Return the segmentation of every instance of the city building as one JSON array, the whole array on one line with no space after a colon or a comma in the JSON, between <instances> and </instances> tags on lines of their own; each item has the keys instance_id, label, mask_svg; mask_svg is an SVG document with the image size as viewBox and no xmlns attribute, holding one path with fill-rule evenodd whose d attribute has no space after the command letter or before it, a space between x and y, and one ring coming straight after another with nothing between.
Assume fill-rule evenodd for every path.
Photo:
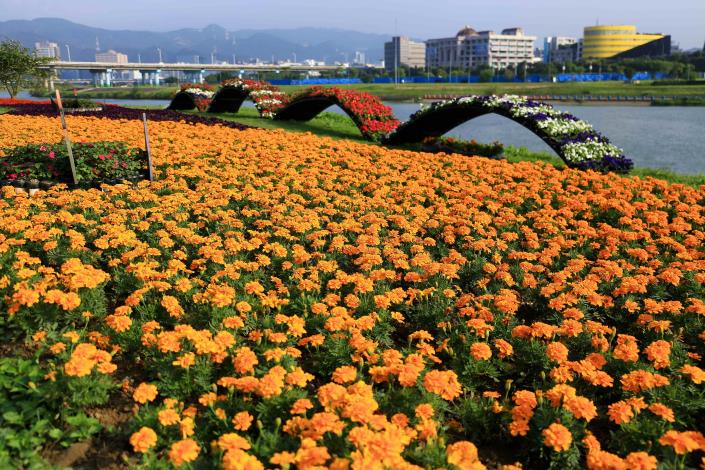
<instances>
[{"instance_id":1,"label":"city building","mask_svg":"<svg viewBox=\"0 0 705 470\"><path fill-rule=\"evenodd\" d=\"M96 62L107 63L128 63L128 56L125 54L117 52L113 50L111 50L104 52L96 52L95 58Z\"/></svg>"},{"instance_id":2,"label":"city building","mask_svg":"<svg viewBox=\"0 0 705 470\"><path fill-rule=\"evenodd\" d=\"M58 44L53 42L43 41L45 42L35 42L35 53L37 57L46 57L61 60L61 53L60 48Z\"/></svg>"},{"instance_id":3,"label":"city building","mask_svg":"<svg viewBox=\"0 0 705 470\"><path fill-rule=\"evenodd\" d=\"M359 51L355 51L354 57L353 64L358 65L365 65L366 63L366 56L365 52Z\"/></svg>"},{"instance_id":4,"label":"city building","mask_svg":"<svg viewBox=\"0 0 705 470\"><path fill-rule=\"evenodd\" d=\"M671 55L671 36L661 34L646 34L638 33L635 25L601 25L585 27L584 30L583 59L604 59L620 57L635 57Z\"/></svg>"},{"instance_id":5,"label":"city building","mask_svg":"<svg viewBox=\"0 0 705 470\"><path fill-rule=\"evenodd\" d=\"M441 67L470 69L481 66L487 66L493 68L505 68L509 66L516 66L522 63L531 63L542 60L534 55L534 43L537 37L525 35L522 28L510 28L502 30L499 34L492 31L478 31L466 26L453 37L436 39L431 39L426 42L426 50L427 66L432 67Z\"/></svg>"},{"instance_id":6,"label":"city building","mask_svg":"<svg viewBox=\"0 0 705 470\"><path fill-rule=\"evenodd\" d=\"M549 58L549 62L558 63L577 62L581 60L582 54L582 39L572 44L562 45L550 53Z\"/></svg>"},{"instance_id":7,"label":"city building","mask_svg":"<svg viewBox=\"0 0 705 470\"><path fill-rule=\"evenodd\" d=\"M562 37L555 36L551 37L544 37L543 58L543 62L548 63L548 62L557 61L553 58L553 54L561 48L565 48L565 46L570 46L577 43L578 39L570 37Z\"/></svg>"},{"instance_id":8,"label":"city building","mask_svg":"<svg viewBox=\"0 0 705 470\"><path fill-rule=\"evenodd\" d=\"M408 37L396 36L390 42L386 42L384 46L385 64L387 71L393 72L395 67L424 68L426 61L426 46L424 43L411 41Z\"/></svg>"}]
</instances>

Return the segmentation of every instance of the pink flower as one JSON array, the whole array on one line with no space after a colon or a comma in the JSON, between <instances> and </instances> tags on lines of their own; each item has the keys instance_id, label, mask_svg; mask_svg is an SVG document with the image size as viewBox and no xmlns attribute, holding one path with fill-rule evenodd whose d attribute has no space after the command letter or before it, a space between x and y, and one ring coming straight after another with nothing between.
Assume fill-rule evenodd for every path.
<instances>
[{"instance_id":1,"label":"pink flower","mask_svg":"<svg viewBox=\"0 0 705 470\"><path fill-rule=\"evenodd\" d=\"M107 158L106 157L105 155L98 155L98 158L103 161Z\"/></svg>"},{"instance_id":2,"label":"pink flower","mask_svg":"<svg viewBox=\"0 0 705 470\"><path fill-rule=\"evenodd\" d=\"M54 159L55 157L55 153L54 151L50 151L48 155L48 156L50 159Z\"/></svg>"}]
</instances>

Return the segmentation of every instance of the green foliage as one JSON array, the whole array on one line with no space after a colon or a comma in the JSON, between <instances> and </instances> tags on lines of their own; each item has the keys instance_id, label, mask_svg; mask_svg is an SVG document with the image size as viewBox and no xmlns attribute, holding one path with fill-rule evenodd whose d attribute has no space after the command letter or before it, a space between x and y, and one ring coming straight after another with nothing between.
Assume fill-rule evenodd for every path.
<instances>
[{"instance_id":1,"label":"green foliage","mask_svg":"<svg viewBox=\"0 0 705 470\"><path fill-rule=\"evenodd\" d=\"M37 57L31 54L29 50L23 47L18 41L7 40L0 43L0 85L7 90L11 98L15 97L21 88L31 85L33 80L48 76L48 71L41 69L41 66L52 60L48 58Z\"/></svg>"},{"instance_id":2,"label":"green foliage","mask_svg":"<svg viewBox=\"0 0 705 470\"><path fill-rule=\"evenodd\" d=\"M37 358L29 359L18 357L2 358L0 360L0 468L46 468L46 464L38 452L49 444L67 447L76 442L85 440L102 429L97 420L78 410L81 406L101 404L107 402L107 393L109 386L105 380L86 379L74 381L66 378L55 380L47 378L47 369L42 366Z\"/></svg>"}]
</instances>

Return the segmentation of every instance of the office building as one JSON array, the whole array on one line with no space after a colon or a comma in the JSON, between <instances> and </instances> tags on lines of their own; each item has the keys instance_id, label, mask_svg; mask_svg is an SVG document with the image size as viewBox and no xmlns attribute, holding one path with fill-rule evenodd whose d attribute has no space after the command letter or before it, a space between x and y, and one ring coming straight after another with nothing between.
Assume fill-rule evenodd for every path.
<instances>
[{"instance_id":1,"label":"office building","mask_svg":"<svg viewBox=\"0 0 705 470\"><path fill-rule=\"evenodd\" d=\"M565 49L566 46L570 46L577 43L578 39L570 37L562 37L555 36L551 37L544 37L543 57L543 61L546 63L554 61L558 61L552 55L561 48Z\"/></svg>"},{"instance_id":2,"label":"office building","mask_svg":"<svg viewBox=\"0 0 705 470\"><path fill-rule=\"evenodd\" d=\"M390 42L386 42L384 46L385 62L385 67L389 72L393 72L395 67L424 68L426 61L426 45L423 43L411 41L408 37L396 36Z\"/></svg>"},{"instance_id":3,"label":"office building","mask_svg":"<svg viewBox=\"0 0 705 470\"><path fill-rule=\"evenodd\" d=\"M534 55L534 43L537 37L525 35L522 28L508 28L499 33L491 31L478 31L466 26L453 37L427 40L426 48L427 66L432 67L441 67L470 69L481 66L487 66L493 68L505 68L511 66L515 67L522 63L532 63L541 60Z\"/></svg>"},{"instance_id":4,"label":"office building","mask_svg":"<svg viewBox=\"0 0 705 470\"><path fill-rule=\"evenodd\" d=\"M35 53L37 57L45 57L60 60L61 58L60 48L58 44L53 42L43 41L45 42L35 42Z\"/></svg>"},{"instance_id":5,"label":"office building","mask_svg":"<svg viewBox=\"0 0 705 470\"><path fill-rule=\"evenodd\" d=\"M646 34L638 33L635 25L604 25L586 27L584 29L583 59L602 59L628 57L658 56L671 55L671 36L660 34Z\"/></svg>"},{"instance_id":6,"label":"office building","mask_svg":"<svg viewBox=\"0 0 705 470\"><path fill-rule=\"evenodd\" d=\"M113 50L111 50L104 52L96 52L95 58L96 62L105 63L128 63L128 56L125 54L117 52Z\"/></svg>"}]
</instances>

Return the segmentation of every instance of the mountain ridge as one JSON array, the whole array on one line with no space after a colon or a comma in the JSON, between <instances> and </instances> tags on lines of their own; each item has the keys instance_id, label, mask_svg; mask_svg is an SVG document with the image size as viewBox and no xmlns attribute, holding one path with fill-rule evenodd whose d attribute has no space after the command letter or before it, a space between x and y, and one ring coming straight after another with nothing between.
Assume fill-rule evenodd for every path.
<instances>
[{"instance_id":1,"label":"mountain ridge","mask_svg":"<svg viewBox=\"0 0 705 470\"><path fill-rule=\"evenodd\" d=\"M94 61L97 41L102 52L111 49L127 54L130 61L141 60L145 62L158 60L158 49L162 50L163 62L185 61L198 55L200 63L210 63L212 53L218 61L232 62L234 54L237 61L270 60L300 60L311 59L328 62L352 62L356 51L364 52L367 62L379 62L383 57L383 43L391 39L390 35L369 33L333 28L302 27L287 29L245 29L230 31L218 24L209 24L202 28L185 28L161 32L125 29L115 30L94 27L59 18L44 17L30 20L14 20L0 21L0 39L8 38L17 40L32 50L35 42L46 41L56 42L60 45L62 58L67 59L67 43L70 49L72 60Z\"/></svg>"}]
</instances>

